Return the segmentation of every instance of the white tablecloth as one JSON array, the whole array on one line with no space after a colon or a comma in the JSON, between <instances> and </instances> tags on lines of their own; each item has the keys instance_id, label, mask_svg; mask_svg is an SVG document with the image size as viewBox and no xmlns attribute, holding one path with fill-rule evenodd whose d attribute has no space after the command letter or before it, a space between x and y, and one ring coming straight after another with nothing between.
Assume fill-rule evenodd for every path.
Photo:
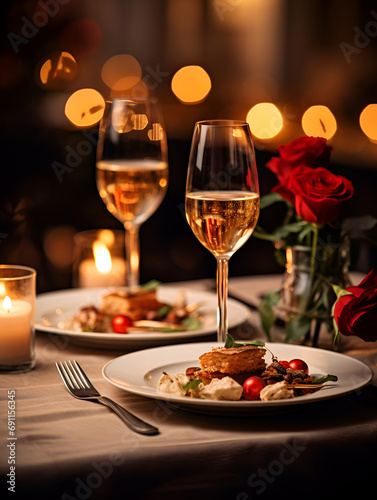
<instances>
[{"instance_id":1,"label":"white tablecloth","mask_svg":"<svg viewBox=\"0 0 377 500\"><path fill-rule=\"evenodd\" d=\"M187 499L242 500L279 497L283 498L298 493L305 499L329 499L334 491L352 493L363 499L376 476L377 414L377 392L376 381L356 393L335 399L297 407L292 411L261 416L229 417L194 414L173 408L169 404L130 394L109 384L101 375L102 366L123 352L91 349L70 344L62 337L38 332L36 342L37 364L35 369L25 374L1 374L0 430L1 442L0 472L2 477L0 498L89 499ZM142 418L159 427L160 435L144 436L133 433L115 414L102 405L76 400L67 393L53 362L65 359L76 359L99 390ZM377 372L377 343L351 342L346 352L364 361ZM15 391L16 408L15 439L8 439L7 412L8 391ZM262 335L257 326L250 323L242 327L243 334L255 338ZM15 461L15 494L9 491L7 482L13 457ZM253 288L264 278L242 278L243 286ZM232 292L241 287L235 278L231 285ZM10 443L14 443L14 456L11 451Z\"/></svg>"}]
</instances>

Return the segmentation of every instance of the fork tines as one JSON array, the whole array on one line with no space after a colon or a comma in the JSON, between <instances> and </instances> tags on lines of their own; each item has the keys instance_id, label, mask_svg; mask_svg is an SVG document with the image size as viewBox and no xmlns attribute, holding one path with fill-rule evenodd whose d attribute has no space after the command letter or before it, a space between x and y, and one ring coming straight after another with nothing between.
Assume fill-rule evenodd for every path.
<instances>
[{"instance_id":1,"label":"fork tines","mask_svg":"<svg viewBox=\"0 0 377 500\"><path fill-rule=\"evenodd\" d=\"M65 384L69 384L69 388L74 389L84 389L92 387L85 374L78 363L74 359L73 361L69 360L70 361L59 362L61 363L55 363L60 374Z\"/></svg>"}]
</instances>

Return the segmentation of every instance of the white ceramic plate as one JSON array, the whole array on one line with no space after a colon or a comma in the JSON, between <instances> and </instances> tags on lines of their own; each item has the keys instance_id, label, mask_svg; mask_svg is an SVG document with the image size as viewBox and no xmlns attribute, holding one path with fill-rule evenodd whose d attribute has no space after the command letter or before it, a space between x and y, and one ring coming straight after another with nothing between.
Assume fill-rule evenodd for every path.
<instances>
[{"instance_id":1,"label":"white ceramic plate","mask_svg":"<svg viewBox=\"0 0 377 500\"><path fill-rule=\"evenodd\" d=\"M317 392L307 395L285 400L265 401L221 401L200 399L157 393L157 383L163 371L167 373L184 373L187 367L199 366L198 356L211 350L212 346L221 346L221 344L204 342L199 343L161 347L154 348L123 355L111 361L105 365L102 372L105 379L115 386L135 394L153 399L166 401L177 408L194 412L213 414L230 415L250 413L268 413L274 410L282 410L293 409L295 405L308 404L331 398L339 397L357 390L369 383L372 377L372 372L369 367L360 361L345 355L326 350L302 346L284 344L266 343L267 347L281 360L289 360L295 358L304 359L309 366L310 375L321 375L332 374L338 377L338 382L329 382ZM268 365L271 361L271 354L267 352L265 359Z\"/></svg>"},{"instance_id":2,"label":"white ceramic plate","mask_svg":"<svg viewBox=\"0 0 377 500\"><path fill-rule=\"evenodd\" d=\"M84 332L67 329L63 326L77 313L80 307L91 304L99 305L101 297L110 290L106 289L78 289L57 291L38 295L36 301L36 316L37 330L49 333L68 336L70 341L78 345L100 348L115 349L131 349L194 341L199 338L216 332L217 326L217 301L216 294L208 292L163 285L158 288L157 296L162 302L174 303L180 292L185 291L187 304L199 302L204 302L197 310L202 318L202 329L183 332L172 332L168 333L139 331L126 334ZM251 314L248 308L235 300L229 299L228 306L228 319L230 329L248 320Z\"/></svg>"}]
</instances>

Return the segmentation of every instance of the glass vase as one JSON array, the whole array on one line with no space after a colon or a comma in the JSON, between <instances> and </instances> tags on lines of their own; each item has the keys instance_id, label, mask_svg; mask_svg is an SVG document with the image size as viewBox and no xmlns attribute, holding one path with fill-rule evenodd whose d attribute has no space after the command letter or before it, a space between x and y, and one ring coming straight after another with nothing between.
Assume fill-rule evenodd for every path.
<instances>
[{"instance_id":1,"label":"glass vase","mask_svg":"<svg viewBox=\"0 0 377 500\"><path fill-rule=\"evenodd\" d=\"M350 246L348 238L338 242L327 241L318 245L314 260L312 260L312 247L298 245L286 248L286 264L281 287L278 308L283 316L286 323L286 340L300 340L312 346L317 346L321 330L326 330L330 334L333 330L331 310L336 297L332 284L345 288L351 285L349 276L350 256Z\"/></svg>"}]
</instances>

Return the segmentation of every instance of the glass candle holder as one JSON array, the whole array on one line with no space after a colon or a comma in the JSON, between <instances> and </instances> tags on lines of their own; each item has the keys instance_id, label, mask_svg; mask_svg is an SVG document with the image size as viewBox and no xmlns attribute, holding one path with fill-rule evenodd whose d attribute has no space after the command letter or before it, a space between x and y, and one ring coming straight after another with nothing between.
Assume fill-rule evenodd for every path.
<instances>
[{"instance_id":1,"label":"glass candle holder","mask_svg":"<svg viewBox=\"0 0 377 500\"><path fill-rule=\"evenodd\" d=\"M76 287L88 288L97 287L111 287L124 286L126 278L126 264L124 256L124 235L122 231L103 229L98 229L79 232L74 237L73 285Z\"/></svg>"},{"instance_id":2,"label":"glass candle holder","mask_svg":"<svg viewBox=\"0 0 377 500\"><path fill-rule=\"evenodd\" d=\"M36 271L29 267L14 265L0 265L0 371L9 372L18 372L27 371L35 367L35 307L36 285Z\"/></svg>"}]
</instances>

